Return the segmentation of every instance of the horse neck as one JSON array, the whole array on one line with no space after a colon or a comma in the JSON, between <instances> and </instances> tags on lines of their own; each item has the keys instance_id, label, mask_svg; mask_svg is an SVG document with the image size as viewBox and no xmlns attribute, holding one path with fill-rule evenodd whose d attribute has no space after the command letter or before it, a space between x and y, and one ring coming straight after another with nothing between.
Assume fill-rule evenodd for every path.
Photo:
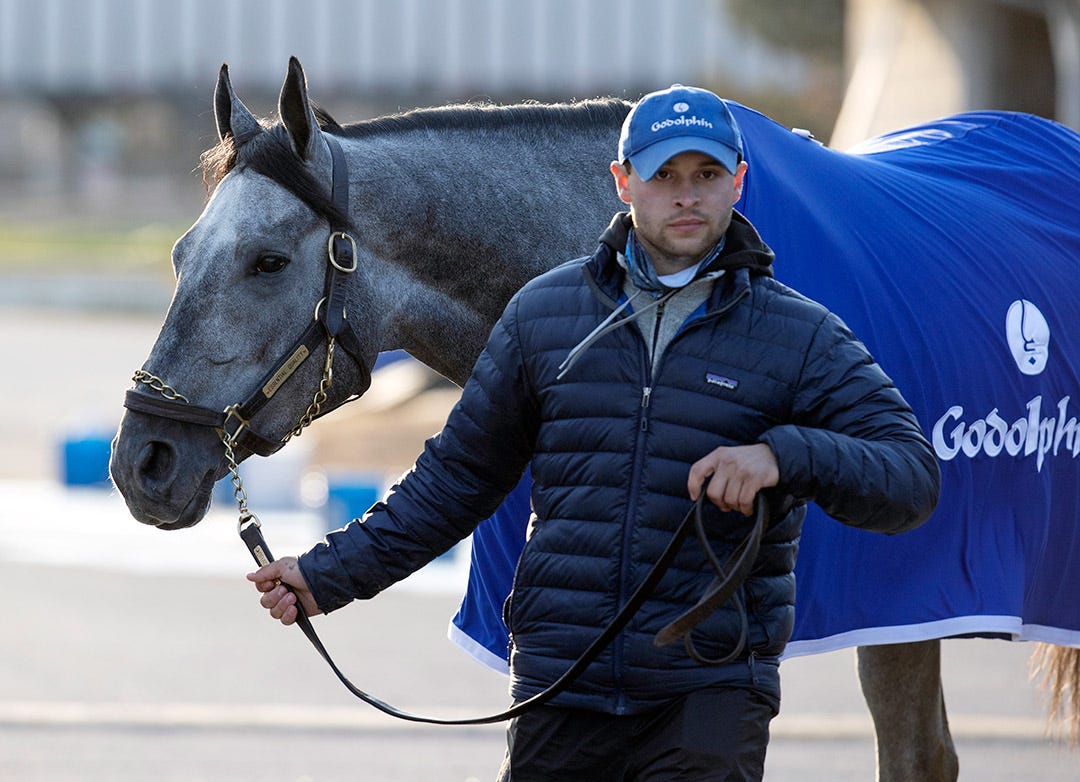
<instances>
[{"instance_id":1,"label":"horse neck","mask_svg":"<svg viewBox=\"0 0 1080 782\"><path fill-rule=\"evenodd\" d=\"M381 292L383 329L380 350L402 349L460 386L464 385L494 323L494 319L474 309L469 300L451 295L438 287L410 275L399 266L389 265L376 288Z\"/></svg>"},{"instance_id":2,"label":"horse neck","mask_svg":"<svg viewBox=\"0 0 1080 782\"><path fill-rule=\"evenodd\" d=\"M401 348L459 384L463 384L506 302L525 282L548 268L589 252L618 203L605 166L619 130L613 127L565 140L566 155L553 163L550 149L525 138L493 139L491 134L423 131L353 140L348 146L353 193L352 212L359 231L358 238L372 258L372 287L381 326L380 350Z\"/></svg>"}]
</instances>

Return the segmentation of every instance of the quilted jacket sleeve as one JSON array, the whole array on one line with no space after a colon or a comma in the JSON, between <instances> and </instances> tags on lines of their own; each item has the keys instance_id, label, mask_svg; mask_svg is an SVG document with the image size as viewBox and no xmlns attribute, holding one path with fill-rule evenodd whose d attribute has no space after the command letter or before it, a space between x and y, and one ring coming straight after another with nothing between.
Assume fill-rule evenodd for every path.
<instances>
[{"instance_id":1,"label":"quilted jacket sleeve","mask_svg":"<svg viewBox=\"0 0 1080 782\"><path fill-rule=\"evenodd\" d=\"M797 383L792 424L777 426L762 435L777 456L781 488L797 498L816 502L828 515L853 526L893 534L914 528L930 517L940 493L940 471L932 449L924 437L912 410L889 378L837 316L829 314L817 329Z\"/></svg>"},{"instance_id":2,"label":"quilted jacket sleeve","mask_svg":"<svg viewBox=\"0 0 1080 782\"><path fill-rule=\"evenodd\" d=\"M535 401L525 375L513 314L518 298L514 298L496 326L442 432L430 439L414 467L394 486L385 501L377 504L363 517L332 533L300 558L300 567L320 608L327 613L355 599L369 598L415 571L467 536L479 522L490 516L518 482L530 458L536 427Z\"/></svg>"}]
</instances>

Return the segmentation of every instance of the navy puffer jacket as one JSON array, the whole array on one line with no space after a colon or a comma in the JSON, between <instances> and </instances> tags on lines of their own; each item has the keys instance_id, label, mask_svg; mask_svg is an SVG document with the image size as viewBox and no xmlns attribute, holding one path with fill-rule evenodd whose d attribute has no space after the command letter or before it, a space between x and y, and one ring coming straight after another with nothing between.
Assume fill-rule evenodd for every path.
<instances>
[{"instance_id":1,"label":"navy puffer jacket","mask_svg":"<svg viewBox=\"0 0 1080 782\"><path fill-rule=\"evenodd\" d=\"M301 568L319 606L326 611L377 593L452 546L492 512L532 460L534 514L506 612L511 638L511 692L517 700L529 697L555 681L602 630L656 561L691 504L686 489L689 466L719 446L765 442L774 450L781 484L770 498L772 516L756 563L740 594L750 627L747 657L774 661L792 631L795 590L793 571L806 501L814 500L839 521L890 534L909 529L927 519L937 501L940 480L936 461L909 407L893 384L838 318L770 277L771 253L748 222L736 213L719 263L725 270L706 303L681 327L652 374L643 337L633 325L617 329L590 347L562 380L555 379L568 352L611 312L621 295L622 273L615 256L625 241L626 217L617 217L592 256L566 264L531 281L509 302L442 433L429 441L415 468L370 512L300 558ZM714 575L696 541L689 540L653 595L608 649L556 703L615 713L635 713L702 686L731 681L731 666L708 667L692 660L680 643L658 649L652 637L700 597ZM707 656L722 656L738 642L743 620L734 600L693 631L697 648ZM708 506L707 526L715 553L723 559L748 532L750 519Z\"/></svg>"}]
</instances>

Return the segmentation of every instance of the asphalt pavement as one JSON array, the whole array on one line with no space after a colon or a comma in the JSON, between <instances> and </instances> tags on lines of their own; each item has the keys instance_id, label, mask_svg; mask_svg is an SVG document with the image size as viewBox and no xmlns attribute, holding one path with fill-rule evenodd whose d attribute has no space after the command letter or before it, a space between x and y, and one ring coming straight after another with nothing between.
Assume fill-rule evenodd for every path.
<instances>
[{"instance_id":1,"label":"asphalt pavement","mask_svg":"<svg viewBox=\"0 0 1080 782\"><path fill-rule=\"evenodd\" d=\"M0 634L0 780L43 782L168 781L291 782L463 780L492 780L503 752L501 727L447 728L396 722L351 699L295 628L283 628L266 618L244 577L248 556L234 536L235 520L225 509L191 530L167 534L137 525L110 489L67 489L58 482L58 440L76 428L113 428L130 374L148 352L160 319L157 315L0 307L0 405L4 437L0 462L0 560L8 593L8 620ZM464 569L460 561L435 564L377 599L316 620L332 652L356 684L405 709L450 716L488 713L507 705L506 679L469 659L446 639L445 629L459 599ZM944 643L944 676L950 719L960 756L962 780L1080 780L1080 755L1045 737L1041 698L1028 680L1027 663L1033 645L981 640L957 640ZM852 649L784 662L784 709L775 723L765 777L774 782L873 780L873 731L856 682ZM323 519L313 510L264 515L273 547L279 554L301 549L321 534Z\"/></svg>"},{"instance_id":2,"label":"asphalt pavement","mask_svg":"<svg viewBox=\"0 0 1080 782\"><path fill-rule=\"evenodd\" d=\"M243 577L143 572L101 566L4 562L5 581L16 587L0 652L0 779L44 782L203 781L299 782L309 780L453 781L493 779L504 746L500 727L446 728L400 723L351 699L295 628L283 628L265 617ZM404 709L441 716L486 715L507 705L505 677L470 661L444 638L458 595L450 591L394 588L379 598L316 621L338 662L359 686ZM951 716L965 780L1076 780L1078 757L1046 741L1032 691L1025 681L1025 648L991 640L946 643L945 672ZM855 681L851 651L791 660L783 665L785 697L782 715L775 721L765 779L777 781L873 780L873 738Z\"/></svg>"}]
</instances>

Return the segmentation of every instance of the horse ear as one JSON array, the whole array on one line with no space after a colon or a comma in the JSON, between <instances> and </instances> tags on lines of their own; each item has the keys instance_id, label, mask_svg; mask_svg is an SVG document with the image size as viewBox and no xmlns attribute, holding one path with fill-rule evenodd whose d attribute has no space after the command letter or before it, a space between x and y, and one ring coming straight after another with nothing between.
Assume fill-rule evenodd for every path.
<instances>
[{"instance_id":1,"label":"horse ear","mask_svg":"<svg viewBox=\"0 0 1080 782\"><path fill-rule=\"evenodd\" d=\"M232 136L237 147L262 130L258 120L236 96L232 87L227 64L223 64L219 72L214 96L215 118L219 139L223 141L228 136Z\"/></svg>"},{"instance_id":2,"label":"horse ear","mask_svg":"<svg viewBox=\"0 0 1080 782\"><path fill-rule=\"evenodd\" d=\"M297 57L290 57L288 72L279 97L279 114L287 130L296 152L302 160L310 161L316 150L315 141L318 137L319 126L308 97L306 79L303 69Z\"/></svg>"}]
</instances>

